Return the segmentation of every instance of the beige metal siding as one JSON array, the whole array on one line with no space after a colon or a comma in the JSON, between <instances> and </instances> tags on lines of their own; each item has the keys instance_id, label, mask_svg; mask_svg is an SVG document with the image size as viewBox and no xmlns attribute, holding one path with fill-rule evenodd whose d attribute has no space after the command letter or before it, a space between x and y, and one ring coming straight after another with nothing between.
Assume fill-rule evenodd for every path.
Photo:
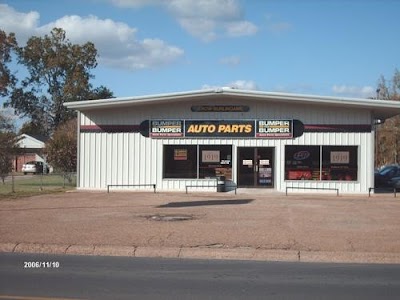
<instances>
[{"instance_id":1,"label":"beige metal siding","mask_svg":"<svg viewBox=\"0 0 400 300\"><path fill-rule=\"evenodd\" d=\"M157 184L157 188L161 190L177 190L184 191L186 185L193 185L201 181L207 184L208 180L195 180L189 179L181 180L163 179L163 145L178 144L208 144L212 145L221 144L232 145L233 181L237 182L237 170L236 161L237 147L275 147L274 173L276 190L285 191L286 186L319 187L339 188L341 192L349 192L353 193L366 192L373 182L373 133L306 133L300 138L286 140L258 139L154 139L146 138L137 133L105 133L80 133L80 166L79 187L89 189L106 189L108 184ZM369 111L360 109L354 110L337 107L329 107L289 105L285 103L269 103L253 101L241 101L236 100L226 102L230 105L250 105L250 112L228 113L191 113L190 106L200 104L195 102L186 103L182 102L175 105L151 105L138 106L120 109L94 110L81 114L81 125L139 125L143 120L156 119L282 119L288 118L299 119L305 124L370 124L371 116ZM358 146L359 173L357 182L311 181L284 181L284 150L285 145L353 145ZM215 105L224 103L209 103L202 101L202 105ZM122 187L119 189L129 189L129 187Z\"/></svg>"}]
</instances>

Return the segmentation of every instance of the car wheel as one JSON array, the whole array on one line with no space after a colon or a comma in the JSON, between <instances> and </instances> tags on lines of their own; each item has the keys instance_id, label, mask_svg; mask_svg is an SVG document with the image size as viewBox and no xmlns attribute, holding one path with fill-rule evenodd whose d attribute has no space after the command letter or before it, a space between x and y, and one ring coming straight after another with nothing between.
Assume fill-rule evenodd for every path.
<instances>
[{"instance_id":1,"label":"car wheel","mask_svg":"<svg viewBox=\"0 0 400 300\"><path fill-rule=\"evenodd\" d=\"M27 175L27 172L24 172L24 175Z\"/></svg>"}]
</instances>

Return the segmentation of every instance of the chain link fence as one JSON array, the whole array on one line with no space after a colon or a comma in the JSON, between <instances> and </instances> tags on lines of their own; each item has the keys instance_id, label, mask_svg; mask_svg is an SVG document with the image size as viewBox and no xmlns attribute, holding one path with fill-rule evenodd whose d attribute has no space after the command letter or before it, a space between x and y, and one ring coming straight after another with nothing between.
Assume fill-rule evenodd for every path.
<instances>
[{"instance_id":1,"label":"chain link fence","mask_svg":"<svg viewBox=\"0 0 400 300\"><path fill-rule=\"evenodd\" d=\"M0 197L18 195L32 195L59 191L76 188L76 173L51 173L49 174L27 175L14 174L6 177L4 183L0 181Z\"/></svg>"}]
</instances>

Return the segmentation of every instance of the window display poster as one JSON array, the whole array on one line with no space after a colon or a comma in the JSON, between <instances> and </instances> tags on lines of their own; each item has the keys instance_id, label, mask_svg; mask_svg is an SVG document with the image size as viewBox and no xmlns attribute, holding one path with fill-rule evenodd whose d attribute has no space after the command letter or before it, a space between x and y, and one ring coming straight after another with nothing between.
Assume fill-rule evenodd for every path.
<instances>
[{"instance_id":1,"label":"window display poster","mask_svg":"<svg viewBox=\"0 0 400 300\"><path fill-rule=\"evenodd\" d=\"M203 150L202 153L202 162L205 163L219 163L220 161L220 151L218 150Z\"/></svg>"},{"instance_id":2,"label":"window display poster","mask_svg":"<svg viewBox=\"0 0 400 300\"><path fill-rule=\"evenodd\" d=\"M259 184L264 185L271 184L272 182L272 168L268 168L260 167L259 170Z\"/></svg>"},{"instance_id":3,"label":"window display poster","mask_svg":"<svg viewBox=\"0 0 400 300\"><path fill-rule=\"evenodd\" d=\"M242 165L251 166L253 165L253 161L251 160L243 160L242 163Z\"/></svg>"},{"instance_id":4,"label":"window display poster","mask_svg":"<svg viewBox=\"0 0 400 300\"><path fill-rule=\"evenodd\" d=\"M349 151L331 151L330 154L330 163L333 164L349 164L350 162L350 155Z\"/></svg>"},{"instance_id":5,"label":"window display poster","mask_svg":"<svg viewBox=\"0 0 400 300\"><path fill-rule=\"evenodd\" d=\"M174 160L187 160L187 149L174 149Z\"/></svg>"}]
</instances>

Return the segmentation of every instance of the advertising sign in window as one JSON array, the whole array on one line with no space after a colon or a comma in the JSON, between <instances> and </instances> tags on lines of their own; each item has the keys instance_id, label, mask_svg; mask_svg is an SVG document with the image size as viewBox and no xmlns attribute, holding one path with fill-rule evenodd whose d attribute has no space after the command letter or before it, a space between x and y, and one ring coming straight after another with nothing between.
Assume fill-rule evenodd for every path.
<instances>
[{"instance_id":1,"label":"advertising sign in window","mask_svg":"<svg viewBox=\"0 0 400 300\"><path fill-rule=\"evenodd\" d=\"M187 149L174 149L174 160L187 160Z\"/></svg>"},{"instance_id":2,"label":"advertising sign in window","mask_svg":"<svg viewBox=\"0 0 400 300\"><path fill-rule=\"evenodd\" d=\"M350 160L350 156L349 151L331 151L330 154L330 163L333 164L349 164Z\"/></svg>"},{"instance_id":3,"label":"advertising sign in window","mask_svg":"<svg viewBox=\"0 0 400 300\"><path fill-rule=\"evenodd\" d=\"M220 151L218 150L203 150L202 153L202 162L205 163L205 162L210 163L219 163L220 161Z\"/></svg>"}]
</instances>

